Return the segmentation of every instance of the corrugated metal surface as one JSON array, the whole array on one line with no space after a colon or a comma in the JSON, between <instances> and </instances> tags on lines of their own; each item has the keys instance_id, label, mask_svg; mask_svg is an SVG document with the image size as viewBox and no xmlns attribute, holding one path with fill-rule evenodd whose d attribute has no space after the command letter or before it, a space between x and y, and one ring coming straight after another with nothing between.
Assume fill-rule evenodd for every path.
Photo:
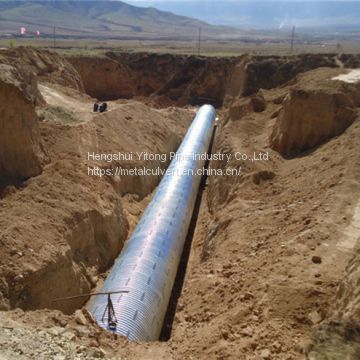
<instances>
[{"instance_id":1,"label":"corrugated metal surface","mask_svg":"<svg viewBox=\"0 0 360 360\"><path fill-rule=\"evenodd\" d=\"M211 140L215 119L215 109L209 105L204 105L198 111L184 139L160 184L152 200L146 209L139 223L119 256L100 291L104 292L128 289L129 293L111 295L118 323L115 330L109 330L125 336L131 341L153 341L159 338L186 237L199 187L201 175L196 172L203 169L205 161L201 159L197 155L206 153ZM101 327L107 329L107 318L101 321L107 302L106 296L96 296L90 306L90 311Z\"/></svg>"}]
</instances>

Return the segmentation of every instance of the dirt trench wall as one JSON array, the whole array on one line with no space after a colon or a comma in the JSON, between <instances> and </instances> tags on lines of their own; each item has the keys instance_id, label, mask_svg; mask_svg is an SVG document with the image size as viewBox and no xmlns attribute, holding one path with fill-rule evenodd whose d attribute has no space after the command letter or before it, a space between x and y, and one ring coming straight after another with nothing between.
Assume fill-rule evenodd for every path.
<instances>
[{"instance_id":1,"label":"dirt trench wall","mask_svg":"<svg viewBox=\"0 0 360 360\"><path fill-rule=\"evenodd\" d=\"M334 68L356 68L360 67L360 56L357 54L301 54L303 55L285 56L253 56L247 66L246 71L246 81L242 95L247 96L255 94L259 89L271 89L287 83L291 83L298 74L304 73L321 67Z\"/></svg>"},{"instance_id":2,"label":"dirt trench wall","mask_svg":"<svg viewBox=\"0 0 360 360\"><path fill-rule=\"evenodd\" d=\"M63 57L57 53L46 50L29 47L19 47L5 50L1 52L0 61L1 63L3 59L7 62L26 72L31 73L36 77L39 82L46 82L54 84L58 84L67 87L83 92L85 90L80 76L74 67Z\"/></svg>"},{"instance_id":3,"label":"dirt trench wall","mask_svg":"<svg viewBox=\"0 0 360 360\"><path fill-rule=\"evenodd\" d=\"M227 83L232 75L232 69L239 60L235 58L211 58L164 54L132 53L107 53L105 57L98 58L88 57L69 57L68 59L80 73L83 80L86 92L92 96L102 100L108 100L120 98L147 97L154 97L165 96L174 103L180 106L187 104L196 105L206 103L210 103L217 107L222 105L227 90Z\"/></svg>"},{"instance_id":4,"label":"dirt trench wall","mask_svg":"<svg viewBox=\"0 0 360 360\"><path fill-rule=\"evenodd\" d=\"M245 88L243 94L245 96L251 95L255 93L260 89L267 89L274 88L287 82L294 78L297 74L321 67L337 67L336 58L334 54L324 55L306 54L308 55L288 56L266 56L252 57L252 61L247 65L247 78Z\"/></svg>"},{"instance_id":5,"label":"dirt trench wall","mask_svg":"<svg viewBox=\"0 0 360 360\"><path fill-rule=\"evenodd\" d=\"M44 82L66 86L83 92L83 86L79 75L70 63L57 54L28 47L20 47L1 51L0 56L0 175L0 197L2 192L2 188L8 184L18 184L25 179L40 174L44 165L49 161L40 137L38 119L34 107L44 105L44 100L38 89L38 82Z\"/></svg>"},{"instance_id":6,"label":"dirt trench wall","mask_svg":"<svg viewBox=\"0 0 360 360\"><path fill-rule=\"evenodd\" d=\"M0 274L0 306L2 310L19 307L24 309L57 308L68 314L83 304L86 298L81 298L70 301L52 302L56 298L86 293L95 285L99 272L106 270L111 264L127 236L128 224L122 208L121 198L115 194L111 186L103 182L94 187L93 181L85 175L75 171L78 163L63 161L52 164L39 176L35 178L25 189L8 197L5 208L1 216L1 251L3 255L1 262L2 268ZM18 203L22 203L21 209L15 207ZM18 221L12 222L15 215Z\"/></svg>"},{"instance_id":7,"label":"dirt trench wall","mask_svg":"<svg viewBox=\"0 0 360 360\"><path fill-rule=\"evenodd\" d=\"M164 54L138 53L116 53L110 52L101 57L72 56L67 59L77 70L81 76L86 92L90 95L101 100L112 100L120 98L149 97L154 99L162 97L167 99L174 104L181 106L188 104L197 105L205 103L210 103L217 107L227 106L236 98L255 94L260 89L270 89L284 84L292 80L297 74L321 67L329 67L333 68L341 66L355 67L358 62L357 56L353 55L339 58L334 54L316 55L312 54L292 56L254 56L246 55L235 57L218 58ZM165 101L165 106L170 103Z\"/></svg>"},{"instance_id":8,"label":"dirt trench wall","mask_svg":"<svg viewBox=\"0 0 360 360\"><path fill-rule=\"evenodd\" d=\"M282 104L282 108L278 116L270 138L270 143L272 148L285 156L289 156L307 150L311 149L335 136L340 135L354 120L356 116L356 107L360 105L360 86L346 83L338 80L333 80L342 70L322 68L308 72L299 76L296 85L290 87L288 92Z\"/></svg>"},{"instance_id":9,"label":"dirt trench wall","mask_svg":"<svg viewBox=\"0 0 360 360\"><path fill-rule=\"evenodd\" d=\"M39 174L42 170L43 165L46 160L46 156L41 146L38 122L37 116L35 112L35 106L37 102L41 101L41 97L37 89L37 83L34 76L8 64L0 63L0 173L0 196L1 194L1 187L9 183L16 182Z\"/></svg>"},{"instance_id":10,"label":"dirt trench wall","mask_svg":"<svg viewBox=\"0 0 360 360\"><path fill-rule=\"evenodd\" d=\"M175 151L192 116L191 112L171 109L164 111L154 110L140 103L131 103L100 115L95 115L92 121L69 125L54 123L46 117L40 124L40 131L51 161L39 176L29 179L20 190L8 195L2 200L0 208L0 251L3 255L0 261L0 309L6 309L18 307L25 309L54 308L70 313L83 304L87 298L65 301L53 302L54 299L89 292L96 283L100 274L108 269L120 251L128 234L129 226L128 220L134 223L137 214L123 207L125 194L134 204L135 209L141 207L136 203L151 193L159 182L161 176L99 176L88 174L95 166L101 169L142 167L149 168L166 167L167 163L152 161L124 161L110 162L89 160L86 153L108 154L146 151L161 154Z\"/></svg>"},{"instance_id":11,"label":"dirt trench wall","mask_svg":"<svg viewBox=\"0 0 360 360\"><path fill-rule=\"evenodd\" d=\"M133 77L129 70L124 66L109 58L105 57L91 58L93 57L70 57L69 60L81 75L84 85L85 91L91 96L103 100L114 100L119 98L123 98L127 99L133 97L134 89Z\"/></svg>"},{"instance_id":12,"label":"dirt trench wall","mask_svg":"<svg viewBox=\"0 0 360 360\"><path fill-rule=\"evenodd\" d=\"M45 83L50 95L63 99L68 98L70 93L74 95L71 105L82 109L87 103L90 111L92 101L82 93L82 83L75 69L58 55L35 49L16 49L2 52L0 58L0 96L2 100L0 127L0 169L1 181L6 177L19 178L15 186L7 186L1 195L0 204L0 309L4 310L19 307L25 309L56 308L69 313L83 304L87 298L81 298L67 302L54 302L53 299L89 292L96 283L100 274L108 269L120 251L128 234L129 223L133 224L137 217L135 209L141 208L140 201L152 192L160 180L160 176L105 176L91 175L91 170L97 168L102 170L142 167L154 169L158 167L165 168L169 164L156 161L94 161L87 159L87 153L108 154L146 151L150 153L166 154L176 150L193 114L189 111L172 109L162 111L152 109L141 103L113 104L111 110L103 114L95 114L79 111L69 124L64 116L72 109L57 107L55 114L43 110L40 122L37 114L46 105L38 87L38 82ZM129 206L124 209L124 202Z\"/></svg>"}]
</instances>

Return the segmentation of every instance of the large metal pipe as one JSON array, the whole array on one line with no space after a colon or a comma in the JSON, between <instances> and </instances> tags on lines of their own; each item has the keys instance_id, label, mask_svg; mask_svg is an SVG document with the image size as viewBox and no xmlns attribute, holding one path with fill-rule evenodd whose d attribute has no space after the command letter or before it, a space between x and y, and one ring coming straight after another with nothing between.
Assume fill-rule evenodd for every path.
<instances>
[{"instance_id":1,"label":"large metal pipe","mask_svg":"<svg viewBox=\"0 0 360 360\"><path fill-rule=\"evenodd\" d=\"M158 187L155 194L130 238L126 243L100 291L107 292L122 290L130 291L128 293L111 295L113 305L118 322L115 328L109 328L107 318L102 319L108 300L104 296L94 298L90 306L90 311L99 325L108 330L124 336L133 341L153 341L159 338L172 290L192 215L205 162L204 157L210 144L215 122L215 109L210 105L204 105L198 111L184 139Z\"/></svg>"}]
</instances>

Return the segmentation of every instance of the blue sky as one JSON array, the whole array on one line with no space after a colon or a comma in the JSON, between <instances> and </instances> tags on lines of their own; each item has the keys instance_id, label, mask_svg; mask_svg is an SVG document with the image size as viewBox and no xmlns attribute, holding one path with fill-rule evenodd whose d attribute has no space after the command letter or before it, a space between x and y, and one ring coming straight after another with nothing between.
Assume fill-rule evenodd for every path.
<instances>
[{"instance_id":1,"label":"blue sky","mask_svg":"<svg viewBox=\"0 0 360 360\"><path fill-rule=\"evenodd\" d=\"M169 11L181 15L194 17L212 24L252 28L278 28L295 26L300 27L334 27L360 26L360 1L334 0L286 0L262 0L257 1L241 0L181 0L134 0L124 1L139 6L152 6L162 10Z\"/></svg>"}]
</instances>

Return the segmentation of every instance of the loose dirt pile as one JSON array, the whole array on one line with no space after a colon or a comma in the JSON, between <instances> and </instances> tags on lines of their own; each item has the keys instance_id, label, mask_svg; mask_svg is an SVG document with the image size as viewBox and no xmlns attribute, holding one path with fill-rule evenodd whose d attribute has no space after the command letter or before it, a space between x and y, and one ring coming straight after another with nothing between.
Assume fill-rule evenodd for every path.
<instances>
[{"instance_id":1,"label":"loose dirt pile","mask_svg":"<svg viewBox=\"0 0 360 360\"><path fill-rule=\"evenodd\" d=\"M0 201L0 303L3 310L0 314L0 355L6 358L73 359L91 358L163 359L262 359L291 360L308 358L317 359L336 353L336 359L358 359L359 299L358 286L359 188L360 164L358 139L360 135L359 86L332 79L348 71L340 69L320 69L294 76L319 64L333 66L332 57L307 58L306 66L296 68L297 58L293 58L288 75L275 76L264 87L260 81L249 90L256 66L262 61L276 61L278 71L285 74L286 59L235 59L213 60L140 54L136 55L109 55L104 59L71 59L84 78L69 86L57 80L57 70L44 78L31 69L35 81L32 93L39 101L26 102L26 93L17 89L16 96L30 108L23 120L38 127L38 141L48 159L39 175L6 188ZM108 153L146 151L156 153L167 153L176 149L196 109L166 106L201 101L200 96L214 96L224 107L219 110L219 123L212 152L232 155L230 161L212 161L209 166L216 171L238 170L239 175L209 176L203 192L186 271L180 297L173 299L174 318L168 317L164 332L171 338L166 342L135 344L102 330L83 312L73 310L82 306L85 300L52 303L53 298L87 292L101 281L141 214L160 178L146 177L88 176L94 169L111 170L117 167L166 167L168 163L129 161L98 162L87 158L87 152ZM107 83L114 96L141 98L143 102L123 99L109 102L109 112L101 114L90 112L94 99L80 91L82 80L86 90L103 91ZM69 315L53 310L28 311L45 307L60 309ZM66 64L66 60L53 56L57 63ZM17 88L26 82L22 77ZM171 62L175 68L171 79ZM271 89L258 88L282 85ZM251 97L240 96L248 91ZM23 112L14 110L14 117Z\"/></svg>"},{"instance_id":2,"label":"loose dirt pile","mask_svg":"<svg viewBox=\"0 0 360 360\"><path fill-rule=\"evenodd\" d=\"M11 319L4 313L0 314L2 329L0 334L1 354L1 359L15 359L26 360L35 358L40 360L57 359L55 360L68 359L77 360L109 359L103 349L98 346L95 339L92 344L86 343L82 344L73 340L83 333L93 334L95 338L98 334L98 329L93 328L82 313L77 313L76 320L71 322L70 319L61 314L45 312L43 313L49 317L44 320L44 316L36 316L36 312L32 318L27 317L22 311L16 311L17 321ZM70 330L69 323L72 325Z\"/></svg>"}]
</instances>

